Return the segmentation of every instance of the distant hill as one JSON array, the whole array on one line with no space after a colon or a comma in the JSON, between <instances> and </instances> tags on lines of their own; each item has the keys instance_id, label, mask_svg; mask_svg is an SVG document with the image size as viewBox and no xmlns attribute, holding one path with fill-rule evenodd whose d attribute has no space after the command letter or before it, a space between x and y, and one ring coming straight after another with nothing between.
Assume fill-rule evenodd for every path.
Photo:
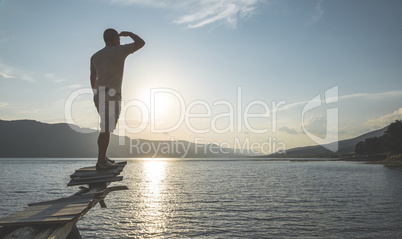
<instances>
[{"instance_id":1,"label":"distant hill","mask_svg":"<svg viewBox=\"0 0 402 239\"><path fill-rule=\"evenodd\" d=\"M97 142L98 132L90 129L81 129L88 133L79 133L71 128L79 128L73 125L69 125L64 123L56 124L48 124L30 120L26 120L8 121L0 120L0 158L10 157L33 158L97 158ZM124 137L125 145L119 145L119 137L113 134L108 151L110 157L122 158L141 157L159 157L178 158L182 157L191 158L230 158L247 157L247 155L236 154L233 149L225 148L220 148L216 145L195 144L187 141L179 141L175 142L167 141L154 141L142 139L132 139ZM339 141L338 151L334 153L320 145L295 148L287 150L285 154L276 154L257 156L262 158L271 157L336 157L354 152L355 146L359 141L363 141L367 138L381 136L386 131L387 127L367 133L355 138ZM188 151L184 152L184 146Z\"/></svg>"},{"instance_id":2,"label":"distant hill","mask_svg":"<svg viewBox=\"0 0 402 239\"><path fill-rule=\"evenodd\" d=\"M56 124L48 124L30 120L26 120L8 121L0 120L0 157L43 158L97 158L97 142L98 132L90 129L82 129L89 133L79 133L71 128L79 128L73 125L69 125L64 123ZM195 158L222 158L243 157L243 155L235 154L232 149L224 148L219 148L215 145L197 145L193 143L185 141L179 141L175 142L167 141L153 141L149 140L124 138L125 145L119 145L119 137L113 134L108 151L110 157L124 158L135 157L172 157L176 158L180 157ZM183 149L188 149L188 153Z\"/></svg>"},{"instance_id":3,"label":"distant hill","mask_svg":"<svg viewBox=\"0 0 402 239\"><path fill-rule=\"evenodd\" d=\"M313 146L300 147L287 150L285 154L272 154L267 157L290 157L288 158L295 157L337 157L348 154L354 153L355 147L358 142L363 141L368 138L382 136L388 127L384 127L384 128L370 132L354 138L345 140L338 141L338 151L334 152L329 150L323 146L319 145Z\"/></svg>"}]
</instances>

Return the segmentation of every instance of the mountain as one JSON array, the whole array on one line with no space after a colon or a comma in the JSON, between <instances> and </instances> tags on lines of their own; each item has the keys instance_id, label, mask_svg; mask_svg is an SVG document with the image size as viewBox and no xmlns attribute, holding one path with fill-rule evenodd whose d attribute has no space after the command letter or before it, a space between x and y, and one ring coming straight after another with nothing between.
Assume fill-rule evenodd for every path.
<instances>
[{"instance_id":1,"label":"mountain","mask_svg":"<svg viewBox=\"0 0 402 239\"><path fill-rule=\"evenodd\" d=\"M63 123L57 124L48 124L30 120L26 120L8 121L0 120L0 157L43 158L97 158L97 143L98 131L87 129ZM178 158L182 157L191 158L230 158L249 157L246 155L242 155L232 149L226 148L222 148L217 145L209 144L196 144L186 141L156 141L141 139L134 139L126 137L121 138L113 134L108 151L108 155L115 158L150 157L157 157ZM382 136L387 127L367 133L355 138L339 141L337 153L332 152L320 145L295 148L287 150L285 154L276 154L257 156L262 158L269 157L337 157L348 154L353 153L356 145L359 141L363 141L367 138ZM124 145L119 145L119 141L124 143Z\"/></svg>"},{"instance_id":2,"label":"mountain","mask_svg":"<svg viewBox=\"0 0 402 239\"><path fill-rule=\"evenodd\" d=\"M382 136L386 130L387 130L388 126L381 129L373 131L351 139L344 140L338 141L338 151L334 152L329 150L323 146L319 145L313 146L300 147L287 150L285 154L279 154L275 153L267 156L270 157L290 157L288 158L295 157L338 157L340 156L354 153L355 147L358 142L363 141L368 138Z\"/></svg>"},{"instance_id":3,"label":"mountain","mask_svg":"<svg viewBox=\"0 0 402 239\"><path fill-rule=\"evenodd\" d=\"M30 120L26 120L8 121L0 120L0 157L43 158L97 158L97 142L98 132L90 129L80 128L76 126L63 123L57 124L48 124ZM225 148L221 148L216 145L208 144L196 144L186 141L155 141L140 139L133 139L126 137L121 138L112 134L111 142L108 151L108 156L117 158L146 157L167 157L208 158L206 157L224 158L243 157L244 155L236 154L233 149ZM119 142L124 142L124 145L120 145Z\"/></svg>"}]
</instances>

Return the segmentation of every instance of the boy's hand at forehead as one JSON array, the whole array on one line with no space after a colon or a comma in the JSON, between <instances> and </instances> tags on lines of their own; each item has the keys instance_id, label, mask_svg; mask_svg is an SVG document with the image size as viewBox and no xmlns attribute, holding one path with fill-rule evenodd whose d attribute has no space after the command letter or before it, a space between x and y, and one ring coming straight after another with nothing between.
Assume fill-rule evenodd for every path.
<instances>
[{"instance_id":1,"label":"boy's hand at forehead","mask_svg":"<svg viewBox=\"0 0 402 239\"><path fill-rule=\"evenodd\" d=\"M130 36L131 32L125 31L123 31L119 33L119 36L121 36L125 37Z\"/></svg>"}]
</instances>

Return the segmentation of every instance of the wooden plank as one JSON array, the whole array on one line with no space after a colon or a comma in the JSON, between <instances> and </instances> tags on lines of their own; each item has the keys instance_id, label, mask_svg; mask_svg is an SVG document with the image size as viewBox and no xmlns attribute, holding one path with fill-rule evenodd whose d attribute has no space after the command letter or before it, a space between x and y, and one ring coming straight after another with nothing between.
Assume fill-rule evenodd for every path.
<instances>
[{"instance_id":1,"label":"wooden plank","mask_svg":"<svg viewBox=\"0 0 402 239\"><path fill-rule=\"evenodd\" d=\"M4 222L24 220L22 221L38 221L45 220L48 218L70 218L70 216L74 216L78 214L86 208L89 204L83 204L61 205L55 204L57 205L46 205L32 206L28 207L22 211L12 214L4 218L0 222L0 226Z\"/></svg>"},{"instance_id":2,"label":"wooden plank","mask_svg":"<svg viewBox=\"0 0 402 239\"><path fill-rule=\"evenodd\" d=\"M108 187L101 191L94 193L94 198L99 198L101 199L107 197L105 196L111 192L121 190L128 190L128 187L126 186L114 186L112 187Z\"/></svg>"},{"instance_id":3,"label":"wooden plank","mask_svg":"<svg viewBox=\"0 0 402 239\"><path fill-rule=\"evenodd\" d=\"M123 190L127 190L130 189L126 186L125 186L121 185L123 186L118 186L108 187L102 191L100 192L99 193L101 193L105 195L105 196L109 193L115 191ZM94 193L97 194L98 194L98 193ZM107 194L106 192L107 190Z\"/></svg>"},{"instance_id":4,"label":"wooden plank","mask_svg":"<svg viewBox=\"0 0 402 239\"><path fill-rule=\"evenodd\" d=\"M24 210L8 216L2 219L0 223L1 226L18 226L28 225L49 224L62 223L66 223L72 220L77 216L76 214L70 215L64 215L56 216L50 215L41 211L28 212Z\"/></svg>"},{"instance_id":5,"label":"wooden plank","mask_svg":"<svg viewBox=\"0 0 402 239\"><path fill-rule=\"evenodd\" d=\"M73 220L74 220L75 216L52 217L44 218L45 217L37 218L24 218L25 214L24 216L23 214L21 218L11 218L8 221L8 217L4 218L0 224L2 226L16 226L35 225L56 224L60 224L67 223Z\"/></svg>"},{"instance_id":6,"label":"wooden plank","mask_svg":"<svg viewBox=\"0 0 402 239\"><path fill-rule=\"evenodd\" d=\"M89 177L97 177L102 175L103 176L115 176L119 174L119 172L115 173L104 173L97 171L83 171L81 172L76 172L69 177L72 179L76 178Z\"/></svg>"},{"instance_id":7,"label":"wooden plank","mask_svg":"<svg viewBox=\"0 0 402 239\"><path fill-rule=\"evenodd\" d=\"M104 197L105 199L106 195L113 191L124 190L128 190L128 187L126 186L115 186L113 187L109 187L99 192L97 192L94 194L94 198L100 200L99 203L102 209L103 208L107 208L106 203L104 201Z\"/></svg>"},{"instance_id":8,"label":"wooden plank","mask_svg":"<svg viewBox=\"0 0 402 239\"><path fill-rule=\"evenodd\" d=\"M99 180L103 179L116 177L116 175L112 175L106 174L107 175L102 175L90 177L82 177L71 179L70 181L78 182L80 181L95 180Z\"/></svg>"},{"instance_id":9,"label":"wooden plank","mask_svg":"<svg viewBox=\"0 0 402 239\"><path fill-rule=\"evenodd\" d=\"M23 238L32 238L31 235L37 235L35 234L39 233L40 229L34 227L30 227L26 226L25 227L21 227L15 230L11 233L8 235L4 237L4 239L8 239Z\"/></svg>"},{"instance_id":10,"label":"wooden plank","mask_svg":"<svg viewBox=\"0 0 402 239\"><path fill-rule=\"evenodd\" d=\"M50 238L51 233L55 230L55 226L50 226L48 227L40 227L43 229L38 233L37 233L33 239L46 239Z\"/></svg>"},{"instance_id":11,"label":"wooden plank","mask_svg":"<svg viewBox=\"0 0 402 239\"><path fill-rule=\"evenodd\" d=\"M47 224L54 223L66 223L72 220L79 215L88 208L92 207L91 202L93 201L93 197L86 195L84 196L77 196L71 197L71 201L67 200L70 198L64 198L56 200L43 202L32 204L27 208L22 211L12 214L4 218L0 219L0 226L27 225Z\"/></svg>"},{"instance_id":12,"label":"wooden plank","mask_svg":"<svg viewBox=\"0 0 402 239\"><path fill-rule=\"evenodd\" d=\"M66 185L68 186L72 186L88 184L104 183L111 182L122 181L123 177L124 176L119 176L115 177L110 177L98 179L93 179L89 178L85 180L77 180L77 181L73 179Z\"/></svg>"},{"instance_id":13,"label":"wooden plank","mask_svg":"<svg viewBox=\"0 0 402 239\"><path fill-rule=\"evenodd\" d=\"M120 166L118 168L107 170L98 170L98 172L110 172L119 171L121 172L126 164L127 164L127 161L123 161L125 162L120 162L116 163ZM97 171L95 166L88 166L90 167L85 167L75 170L75 172L92 171Z\"/></svg>"},{"instance_id":14,"label":"wooden plank","mask_svg":"<svg viewBox=\"0 0 402 239\"><path fill-rule=\"evenodd\" d=\"M63 225L64 226L57 227L49 237L45 237L48 238L58 238L63 239L68 237L72 231L73 228L76 228L76 222L80 219L76 219L76 221L72 221ZM78 238L80 238L79 236Z\"/></svg>"},{"instance_id":15,"label":"wooden plank","mask_svg":"<svg viewBox=\"0 0 402 239\"><path fill-rule=\"evenodd\" d=\"M90 195L79 195L77 196L73 196L51 200L39 202L28 204L30 206L40 205L59 204L65 203L68 204L72 204L77 203L75 204L89 202L94 198Z\"/></svg>"},{"instance_id":16,"label":"wooden plank","mask_svg":"<svg viewBox=\"0 0 402 239\"><path fill-rule=\"evenodd\" d=\"M3 226L5 227L0 227L0 238L2 239L4 238L11 233L16 230L20 228L17 226Z\"/></svg>"},{"instance_id":17,"label":"wooden plank","mask_svg":"<svg viewBox=\"0 0 402 239\"><path fill-rule=\"evenodd\" d=\"M70 176L71 179L67 186L72 186L88 184L103 183L119 181L123 180L121 176L115 176L117 175L121 172L127 163L126 161L123 162L116 163L120 166L119 167L115 169L105 170L96 170L95 166L81 168L75 171L75 173L71 175Z\"/></svg>"},{"instance_id":18,"label":"wooden plank","mask_svg":"<svg viewBox=\"0 0 402 239\"><path fill-rule=\"evenodd\" d=\"M43 225L30 226L10 227L4 227L0 228L1 229L11 229L5 234L1 234L0 237L2 239L28 238L35 239L47 239L51 238L55 239L76 238L81 238L79 234L78 230L76 226L76 221L74 221L64 224L55 224L43 226Z\"/></svg>"},{"instance_id":19,"label":"wooden plank","mask_svg":"<svg viewBox=\"0 0 402 239\"><path fill-rule=\"evenodd\" d=\"M29 207L21 211L0 219L0 235L0 239L7 235L11 238L16 238L15 235L21 235L25 238L66 238L72 230L72 228L76 228L76 223L93 207L99 202L102 201L109 192L129 189L125 186L119 186L106 188L110 182L121 181L123 177L118 175L123 169L127 162L119 162L119 168L111 170L101 170L97 171L94 167L86 167L78 170L70 176L73 180L75 185L89 184L89 188L82 189L78 192L69 197L29 204Z\"/></svg>"},{"instance_id":20,"label":"wooden plank","mask_svg":"<svg viewBox=\"0 0 402 239\"><path fill-rule=\"evenodd\" d=\"M105 170L96 170L95 166L81 168L77 170L71 175L70 176L71 179L89 177L95 177L102 176L106 175L113 176L120 174L123 170L123 169L127 162L122 162L118 163L119 167L115 169Z\"/></svg>"}]
</instances>

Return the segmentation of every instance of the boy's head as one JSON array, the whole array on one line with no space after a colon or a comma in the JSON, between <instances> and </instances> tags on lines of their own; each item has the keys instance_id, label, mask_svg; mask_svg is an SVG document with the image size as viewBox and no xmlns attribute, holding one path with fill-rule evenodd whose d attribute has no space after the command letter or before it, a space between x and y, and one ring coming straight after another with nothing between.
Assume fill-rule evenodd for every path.
<instances>
[{"instance_id":1,"label":"boy's head","mask_svg":"<svg viewBox=\"0 0 402 239\"><path fill-rule=\"evenodd\" d=\"M103 37L106 45L120 45L120 39L119 34L115 29L109 28L104 31Z\"/></svg>"}]
</instances>

